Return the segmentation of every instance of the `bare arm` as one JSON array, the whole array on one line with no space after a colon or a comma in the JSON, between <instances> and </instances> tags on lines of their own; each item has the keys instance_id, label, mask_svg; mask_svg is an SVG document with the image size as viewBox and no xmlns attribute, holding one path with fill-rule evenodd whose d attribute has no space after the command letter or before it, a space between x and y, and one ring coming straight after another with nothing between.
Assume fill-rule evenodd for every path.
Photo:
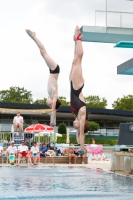
<instances>
[{"instance_id":1,"label":"bare arm","mask_svg":"<svg viewBox=\"0 0 133 200\"><path fill-rule=\"evenodd\" d=\"M24 120L22 116L21 122L23 125L24 121Z\"/></svg>"},{"instance_id":2,"label":"bare arm","mask_svg":"<svg viewBox=\"0 0 133 200\"><path fill-rule=\"evenodd\" d=\"M85 115L82 115L80 121L80 145L82 150L84 150L84 131L85 119Z\"/></svg>"},{"instance_id":3,"label":"bare arm","mask_svg":"<svg viewBox=\"0 0 133 200\"><path fill-rule=\"evenodd\" d=\"M76 139L78 144L80 144L80 132L79 131L81 130L77 129L76 130Z\"/></svg>"},{"instance_id":4,"label":"bare arm","mask_svg":"<svg viewBox=\"0 0 133 200\"><path fill-rule=\"evenodd\" d=\"M52 110L50 118L50 124L51 126L55 126L56 124L56 103L58 95L56 94L54 94L52 108Z\"/></svg>"},{"instance_id":5,"label":"bare arm","mask_svg":"<svg viewBox=\"0 0 133 200\"><path fill-rule=\"evenodd\" d=\"M13 125L15 122L15 116L13 119Z\"/></svg>"}]
</instances>

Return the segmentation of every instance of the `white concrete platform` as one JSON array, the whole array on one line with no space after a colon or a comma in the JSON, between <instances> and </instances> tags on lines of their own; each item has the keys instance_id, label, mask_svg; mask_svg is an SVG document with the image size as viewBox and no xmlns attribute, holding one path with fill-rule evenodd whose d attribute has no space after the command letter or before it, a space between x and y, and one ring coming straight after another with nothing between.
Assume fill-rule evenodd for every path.
<instances>
[{"instance_id":1,"label":"white concrete platform","mask_svg":"<svg viewBox=\"0 0 133 200\"><path fill-rule=\"evenodd\" d=\"M93 26L83 26L80 28L82 35L83 33L83 37L82 41L87 42L93 42L110 43L117 43L121 41L133 41L133 28L129 28L115 27L109 27Z\"/></svg>"},{"instance_id":2,"label":"white concrete platform","mask_svg":"<svg viewBox=\"0 0 133 200\"><path fill-rule=\"evenodd\" d=\"M26 163L21 163L19 167L38 167L41 166L41 167L56 166L62 166L60 167L65 166L63 167L68 166L76 167L81 166L88 168L92 168L97 169L97 168L108 171L109 170L111 169L111 160L105 161L91 161L88 157L88 164L68 164L70 163L66 164L58 164L48 163L46 164L40 163L37 165L35 165L31 166ZM2 164L0 164L1 167L8 167L12 165L4 163ZM18 166L15 165L17 164L13 165L14 167L18 167Z\"/></svg>"}]
</instances>

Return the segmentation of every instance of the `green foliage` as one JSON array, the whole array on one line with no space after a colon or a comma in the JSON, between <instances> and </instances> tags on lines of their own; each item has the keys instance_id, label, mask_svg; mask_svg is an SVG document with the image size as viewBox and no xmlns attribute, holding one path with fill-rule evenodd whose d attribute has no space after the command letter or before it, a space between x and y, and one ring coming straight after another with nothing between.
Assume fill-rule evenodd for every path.
<instances>
[{"instance_id":1,"label":"green foliage","mask_svg":"<svg viewBox=\"0 0 133 200\"><path fill-rule=\"evenodd\" d=\"M123 98L119 98L115 101L114 102L112 105L112 107L116 110L126 110L133 111L133 95L126 95L128 96L123 96Z\"/></svg>"},{"instance_id":2,"label":"green foliage","mask_svg":"<svg viewBox=\"0 0 133 200\"><path fill-rule=\"evenodd\" d=\"M111 145L112 146L113 146L117 144L117 141L116 140L104 139L95 139L96 144L110 145L109 146ZM57 143L66 143L66 134L63 134L62 137L58 137L57 139ZM70 136L70 143L75 144L77 144L76 138L75 134L74 136ZM92 139L85 136L85 142L83 143L87 144L91 144L92 143Z\"/></svg>"},{"instance_id":3,"label":"green foliage","mask_svg":"<svg viewBox=\"0 0 133 200\"><path fill-rule=\"evenodd\" d=\"M100 99L99 96L87 96L89 97L85 97L85 100L87 108L106 108L107 104L107 100L104 98Z\"/></svg>"},{"instance_id":4,"label":"green foliage","mask_svg":"<svg viewBox=\"0 0 133 200\"><path fill-rule=\"evenodd\" d=\"M32 103L34 104L45 104L46 106L46 100L48 99L45 98L43 99L37 99L37 100Z\"/></svg>"},{"instance_id":5,"label":"green foliage","mask_svg":"<svg viewBox=\"0 0 133 200\"><path fill-rule=\"evenodd\" d=\"M67 102L66 97L58 97L61 102L61 105L64 106L69 106L70 104L70 102Z\"/></svg>"},{"instance_id":6,"label":"green foliage","mask_svg":"<svg viewBox=\"0 0 133 200\"><path fill-rule=\"evenodd\" d=\"M0 101L3 102L7 102L22 103L32 103L33 101L31 91L27 91L26 89L18 87L13 87L13 86L8 89L10 90L1 90L0 93Z\"/></svg>"},{"instance_id":7,"label":"green foliage","mask_svg":"<svg viewBox=\"0 0 133 200\"><path fill-rule=\"evenodd\" d=\"M67 133L66 126L64 123L60 123L58 127L58 133L62 134L66 134Z\"/></svg>"},{"instance_id":8,"label":"green foliage","mask_svg":"<svg viewBox=\"0 0 133 200\"><path fill-rule=\"evenodd\" d=\"M62 137L57 137L57 143L66 143L66 136L67 138L66 134L62 134Z\"/></svg>"},{"instance_id":9,"label":"green foliage","mask_svg":"<svg viewBox=\"0 0 133 200\"><path fill-rule=\"evenodd\" d=\"M23 130L25 130L25 128L26 128L30 125L26 124L23 124Z\"/></svg>"},{"instance_id":10,"label":"green foliage","mask_svg":"<svg viewBox=\"0 0 133 200\"><path fill-rule=\"evenodd\" d=\"M100 128L99 124L95 122L91 121L89 122L90 126L89 131L91 132L96 131Z\"/></svg>"},{"instance_id":11,"label":"green foliage","mask_svg":"<svg viewBox=\"0 0 133 200\"><path fill-rule=\"evenodd\" d=\"M50 141L49 135L48 137L40 136L40 139L39 136L35 136L34 141L38 142L40 140L41 143L45 142L43 143L48 143L48 141Z\"/></svg>"}]
</instances>

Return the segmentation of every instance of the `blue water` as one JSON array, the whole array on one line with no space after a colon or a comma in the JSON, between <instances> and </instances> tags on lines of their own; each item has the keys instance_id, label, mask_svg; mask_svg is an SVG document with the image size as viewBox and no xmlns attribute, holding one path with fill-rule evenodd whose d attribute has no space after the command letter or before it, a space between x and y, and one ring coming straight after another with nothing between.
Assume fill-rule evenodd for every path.
<instances>
[{"instance_id":1,"label":"blue water","mask_svg":"<svg viewBox=\"0 0 133 200\"><path fill-rule=\"evenodd\" d=\"M73 199L86 200L91 199L95 200L102 199L126 200L130 199L131 200L133 196L133 178L121 176L122 175L117 175L113 173L101 171L84 167L73 167L75 166L67 167L60 167L56 166L48 167L18 167L13 166L9 167L0 167L0 199L16 200L21 199L30 199L34 200L41 199L55 200L57 199L62 200Z\"/></svg>"}]
</instances>

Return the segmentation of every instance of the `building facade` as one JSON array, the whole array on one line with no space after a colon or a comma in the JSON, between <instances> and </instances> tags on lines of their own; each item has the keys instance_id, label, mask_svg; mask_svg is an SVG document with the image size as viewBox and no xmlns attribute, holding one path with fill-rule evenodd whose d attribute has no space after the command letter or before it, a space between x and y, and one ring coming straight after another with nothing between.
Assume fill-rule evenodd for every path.
<instances>
[{"instance_id":1,"label":"building facade","mask_svg":"<svg viewBox=\"0 0 133 200\"><path fill-rule=\"evenodd\" d=\"M39 123L44 124L48 124L49 126L50 120L50 115L51 109L48 108L47 105L24 104L12 103L7 103L1 102L0 105L0 132L9 132L11 131L11 127L13 123L13 119L17 112L19 111L23 117L24 119L24 124L30 125L33 124ZM120 123L133 122L133 112L131 111L123 111L119 110L103 109L91 108L87 108L87 112L89 113L89 121L94 121L98 123L99 123L100 127L99 133L108 135L113 134L113 135L118 134L119 130L119 125ZM62 106L58 109L57 114L57 127L61 122L65 123L67 127L73 127L73 123L74 117L71 112L69 106Z\"/></svg>"}]
</instances>

